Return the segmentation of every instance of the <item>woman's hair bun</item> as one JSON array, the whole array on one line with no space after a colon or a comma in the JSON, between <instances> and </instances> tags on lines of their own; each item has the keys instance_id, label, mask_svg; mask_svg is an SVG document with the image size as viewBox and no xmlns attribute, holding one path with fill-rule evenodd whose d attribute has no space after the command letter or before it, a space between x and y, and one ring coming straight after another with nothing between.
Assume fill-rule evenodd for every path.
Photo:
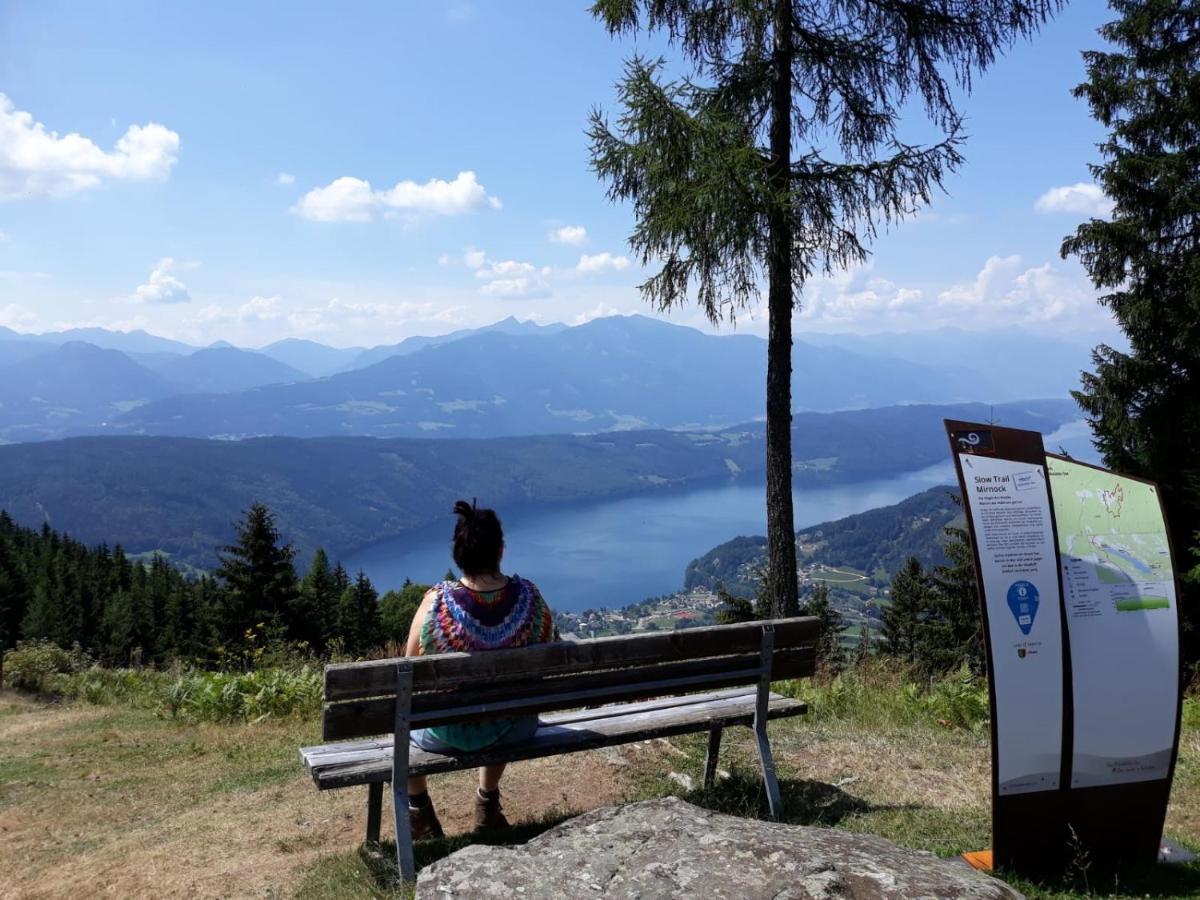
<instances>
[{"instance_id":1,"label":"woman's hair bun","mask_svg":"<svg viewBox=\"0 0 1200 900\"><path fill-rule=\"evenodd\" d=\"M464 573L470 575L497 571L503 547L503 533L501 524L494 510L486 508L478 508L474 501L469 504L463 499L454 504L454 512L459 518L454 531L453 558Z\"/></svg>"}]
</instances>

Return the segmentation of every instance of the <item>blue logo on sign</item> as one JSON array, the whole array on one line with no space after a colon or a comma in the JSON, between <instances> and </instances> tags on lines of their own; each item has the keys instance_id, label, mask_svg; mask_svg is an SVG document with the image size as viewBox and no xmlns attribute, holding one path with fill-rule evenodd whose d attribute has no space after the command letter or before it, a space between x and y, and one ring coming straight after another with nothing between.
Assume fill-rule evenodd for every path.
<instances>
[{"instance_id":1,"label":"blue logo on sign","mask_svg":"<svg viewBox=\"0 0 1200 900\"><path fill-rule=\"evenodd\" d=\"M1017 581L1011 585L1007 593L1007 599L1008 605L1022 633L1027 636L1030 634L1039 604L1037 588L1031 583L1027 581Z\"/></svg>"}]
</instances>

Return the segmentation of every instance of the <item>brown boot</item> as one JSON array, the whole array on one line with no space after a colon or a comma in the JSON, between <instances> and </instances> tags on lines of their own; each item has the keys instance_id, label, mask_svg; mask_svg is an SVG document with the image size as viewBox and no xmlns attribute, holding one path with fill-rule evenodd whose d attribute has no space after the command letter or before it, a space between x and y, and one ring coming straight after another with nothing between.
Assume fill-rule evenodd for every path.
<instances>
[{"instance_id":1,"label":"brown boot","mask_svg":"<svg viewBox=\"0 0 1200 900\"><path fill-rule=\"evenodd\" d=\"M485 797L477 790L475 802L475 832L501 830L509 828L510 824L502 812L498 788L492 797Z\"/></svg>"},{"instance_id":2,"label":"brown boot","mask_svg":"<svg viewBox=\"0 0 1200 900\"><path fill-rule=\"evenodd\" d=\"M445 835L431 800L426 805L416 808L409 806L409 814L411 834L414 841L429 838L440 839Z\"/></svg>"}]
</instances>

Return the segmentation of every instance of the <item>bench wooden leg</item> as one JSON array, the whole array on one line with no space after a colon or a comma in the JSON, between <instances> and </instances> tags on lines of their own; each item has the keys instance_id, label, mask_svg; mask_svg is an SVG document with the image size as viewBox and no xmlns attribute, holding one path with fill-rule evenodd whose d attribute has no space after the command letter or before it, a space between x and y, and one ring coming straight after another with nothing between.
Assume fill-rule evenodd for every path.
<instances>
[{"instance_id":1,"label":"bench wooden leg","mask_svg":"<svg viewBox=\"0 0 1200 900\"><path fill-rule=\"evenodd\" d=\"M409 884L416 884L416 875L411 828L408 810L408 791L407 786L409 766L410 715L412 690L412 662L403 659L397 666L397 692L395 704L394 746L393 757L392 792L397 860L401 880Z\"/></svg>"},{"instance_id":2,"label":"bench wooden leg","mask_svg":"<svg viewBox=\"0 0 1200 900\"><path fill-rule=\"evenodd\" d=\"M368 785L368 802L366 836L366 843L371 846L378 845L380 839L381 813L383 786L383 782L373 782Z\"/></svg>"},{"instance_id":3,"label":"bench wooden leg","mask_svg":"<svg viewBox=\"0 0 1200 900\"><path fill-rule=\"evenodd\" d=\"M717 768L719 752L723 728L715 727L709 730L708 741L703 773L703 787L708 788L713 785Z\"/></svg>"}]
</instances>

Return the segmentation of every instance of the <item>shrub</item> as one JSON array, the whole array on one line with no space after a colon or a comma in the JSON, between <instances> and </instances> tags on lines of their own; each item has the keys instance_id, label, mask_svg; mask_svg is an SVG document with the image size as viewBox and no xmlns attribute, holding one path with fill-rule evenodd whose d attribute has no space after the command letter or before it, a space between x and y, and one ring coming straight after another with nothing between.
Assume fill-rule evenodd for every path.
<instances>
[{"instance_id":1,"label":"shrub","mask_svg":"<svg viewBox=\"0 0 1200 900\"><path fill-rule=\"evenodd\" d=\"M86 668L91 665L91 659L76 644L71 650L66 650L47 640L22 641L13 649L4 654L4 676L6 684L18 689L42 693L48 693L60 690L58 676L69 674Z\"/></svg>"},{"instance_id":2,"label":"shrub","mask_svg":"<svg viewBox=\"0 0 1200 900\"><path fill-rule=\"evenodd\" d=\"M323 678L320 670L304 668L298 670L262 669L244 673L196 672L179 676L166 686L162 694L162 706L170 715L190 721L232 722L314 715L320 711L323 698Z\"/></svg>"},{"instance_id":3,"label":"shrub","mask_svg":"<svg viewBox=\"0 0 1200 900\"><path fill-rule=\"evenodd\" d=\"M918 725L937 725L979 731L986 727L990 714L986 679L972 673L965 663L958 671L932 681L924 680L910 667L891 659L865 659L861 664L831 677L782 682L775 687L780 693L809 702L811 721L848 721L875 728L907 728Z\"/></svg>"}]
</instances>

